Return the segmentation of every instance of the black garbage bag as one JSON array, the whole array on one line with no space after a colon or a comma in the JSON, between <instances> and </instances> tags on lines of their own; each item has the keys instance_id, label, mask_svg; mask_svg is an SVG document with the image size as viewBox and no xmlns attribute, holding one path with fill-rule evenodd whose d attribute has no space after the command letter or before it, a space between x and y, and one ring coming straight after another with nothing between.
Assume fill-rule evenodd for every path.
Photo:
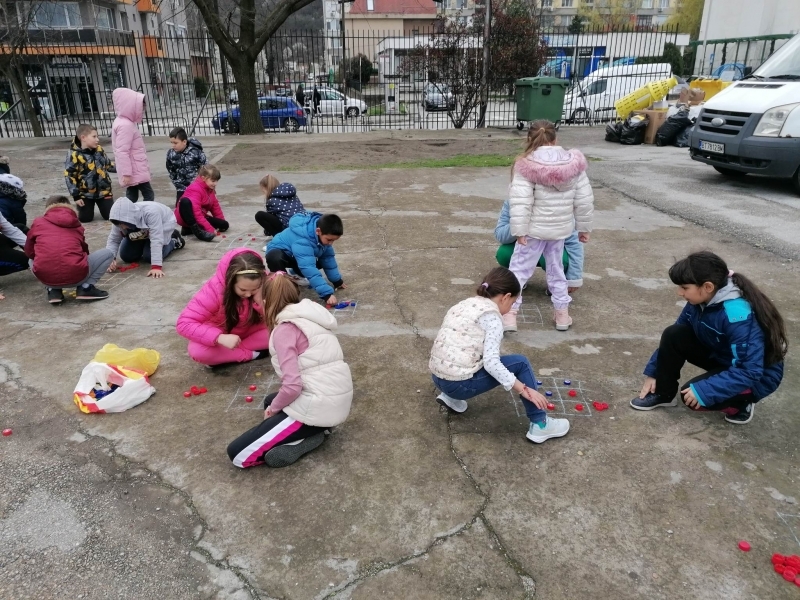
<instances>
[{"instance_id":1,"label":"black garbage bag","mask_svg":"<svg viewBox=\"0 0 800 600\"><path fill-rule=\"evenodd\" d=\"M692 120L692 123L684 128L677 136L673 145L677 147L684 148L689 146L689 137L694 125L694 120Z\"/></svg>"},{"instance_id":2,"label":"black garbage bag","mask_svg":"<svg viewBox=\"0 0 800 600\"><path fill-rule=\"evenodd\" d=\"M621 128L620 139L621 144L628 145L639 145L644 142L645 134L649 121L648 117L644 115L635 115L626 119Z\"/></svg>"},{"instance_id":3,"label":"black garbage bag","mask_svg":"<svg viewBox=\"0 0 800 600\"><path fill-rule=\"evenodd\" d=\"M689 108L680 108L674 115L669 117L658 129L655 140L657 146L664 146L676 144L676 140L682 133L687 132L693 124L693 120L689 116Z\"/></svg>"},{"instance_id":4,"label":"black garbage bag","mask_svg":"<svg viewBox=\"0 0 800 600\"><path fill-rule=\"evenodd\" d=\"M616 123L611 123L607 124L606 129L605 141L610 142L619 143L622 130L622 122L618 122Z\"/></svg>"}]
</instances>

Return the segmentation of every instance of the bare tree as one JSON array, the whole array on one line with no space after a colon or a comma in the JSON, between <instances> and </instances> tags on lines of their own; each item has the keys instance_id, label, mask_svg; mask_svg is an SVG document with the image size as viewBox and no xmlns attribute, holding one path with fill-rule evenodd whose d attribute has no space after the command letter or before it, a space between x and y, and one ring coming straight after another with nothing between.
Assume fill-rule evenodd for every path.
<instances>
[{"instance_id":1,"label":"bare tree","mask_svg":"<svg viewBox=\"0 0 800 600\"><path fill-rule=\"evenodd\" d=\"M265 3L255 0L235 0L220 13L217 0L192 0L202 15L210 34L229 63L236 82L240 112L240 133L245 134L263 133L264 129L261 119L258 105L255 72L255 66L258 55L267 43L289 16L316 0L269 0Z\"/></svg>"},{"instance_id":2,"label":"bare tree","mask_svg":"<svg viewBox=\"0 0 800 600\"><path fill-rule=\"evenodd\" d=\"M31 42L30 35L31 25L35 24L35 15L40 6L40 2L32 2L26 3L8 0L0 0L0 71L9 81L20 98L22 108L30 124L35 137L43 137L44 133L40 122L37 116L23 69L24 56Z\"/></svg>"}]
</instances>

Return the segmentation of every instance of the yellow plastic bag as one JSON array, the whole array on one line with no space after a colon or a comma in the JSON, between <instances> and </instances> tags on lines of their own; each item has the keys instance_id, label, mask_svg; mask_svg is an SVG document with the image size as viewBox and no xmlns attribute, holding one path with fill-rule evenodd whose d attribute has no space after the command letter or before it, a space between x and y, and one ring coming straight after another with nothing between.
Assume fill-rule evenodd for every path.
<instances>
[{"instance_id":1,"label":"yellow plastic bag","mask_svg":"<svg viewBox=\"0 0 800 600\"><path fill-rule=\"evenodd\" d=\"M124 367L141 371L145 373L149 376L155 372L160 362L160 354L155 350L143 348L137 348L131 351L119 347L114 344L106 344L97 353L93 359L94 362L104 363Z\"/></svg>"}]
</instances>

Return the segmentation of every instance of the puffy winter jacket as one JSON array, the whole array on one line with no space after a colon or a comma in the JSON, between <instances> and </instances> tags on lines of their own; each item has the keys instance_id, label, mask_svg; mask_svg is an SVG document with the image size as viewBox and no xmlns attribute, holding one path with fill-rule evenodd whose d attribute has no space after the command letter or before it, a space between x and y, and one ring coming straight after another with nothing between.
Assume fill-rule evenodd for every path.
<instances>
[{"instance_id":1,"label":"puffy winter jacket","mask_svg":"<svg viewBox=\"0 0 800 600\"><path fill-rule=\"evenodd\" d=\"M133 186L150 181L151 177L145 145L137 124L143 121L145 95L127 88L116 88L112 94L113 105L117 116L113 122L111 138L117 172L120 184L124 176L132 177L129 185Z\"/></svg>"},{"instance_id":2,"label":"puffy winter jacket","mask_svg":"<svg viewBox=\"0 0 800 600\"><path fill-rule=\"evenodd\" d=\"M73 286L85 279L89 272L88 257L89 248L85 240L84 230L73 207L65 204L55 204L46 208L43 216L34 219L24 247L25 254L33 261L32 269L35 276L47 286L56 288Z\"/></svg>"},{"instance_id":3,"label":"puffy winter jacket","mask_svg":"<svg viewBox=\"0 0 800 600\"><path fill-rule=\"evenodd\" d=\"M206 185L207 184L198 176L185 190L182 198L186 198L190 200L192 204L192 211L199 226L206 231L214 233L215 229L208 221L206 217L209 212L215 218L220 219L224 219L224 215L214 191ZM177 223L182 226L187 226L180 216L179 207L177 203L174 212Z\"/></svg>"},{"instance_id":4,"label":"puffy winter jacket","mask_svg":"<svg viewBox=\"0 0 800 600\"><path fill-rule=\"evenodd\" d=\"M139 230L147 230L151 246L151 266L156 267L161 267L163 262L162 255L162 246L168 244L177 224L173 212L165 205L158 202L144 202L134 203L124 196L114 202L110 211L109 220L121 222L135 227ZM119 227L113 225L107 241L107 248L116 256L124 236Z\"/></svg>"},{"instance_id":5,"label":"puffy winter jacket","mask_svg":"<svg viewBox=\"0 0 800 600\"><path fill-rule=\"evenodd\" d=\"M225 314L223 302L227 269L235 256L248 252L260 257L256 252L246 248L237 248L226 253L220 261L214 274L191 299L178 318L176 325L177 333L188 340L197 342L207 346L215 346L219 335L227 333L242 335L252 326L247 323L250 312L254 310L263 315L263 307L249 299L239 299L239 323L229 332L225 330ZM266 325L262 325L266 330Z\"/></svg>"},{"instance_id":6,"label":"puffy winter jacket","mask_svg":"<svg viewBox=\"0 0 800 600\"><path fill-rule=\"evenodd\" d=\"M73 199L96 200L112 198L112 183L109 173L116 172L115 163L109 159L100 144L94 149L82 148L80 140L76 135L73 141L66 158L64 175L67 188Z\"/></svg>"},{"instance_id":7,"label":"puffy winter jacket","mask_svg":"<svg viewBox=\"0 0 800 600\"><path fill-rule=\"evenodd\" d=\"M27 226L27 215L24 209L27 201L27 195L23 188L23 181L17 177L11 174L0 174L0 213L11 223L19 225Z\"/></svg>"},{"instance_id":8,"label":"puffy winter jacket","mask_svg":"<svg viewBox=\"0 0 800 600\"><path fill-rule=\"evenodd\" d=\"M590 232L592 228L593 202L593 193L586 173L587 161L579 150L565 150L558 146L542 146L525 158L518 159L514 166L513 177L509 189L510 222L512 235L517 237L526 235L541 240L557 240L567 238L573 231Z\"/></svg>"},{"instance_id":9,"label":"puffy winter jacket","mask_svg":"<svg viewBox=\"0 0 800 600\"><path fill-rule=\"evenodd\" d=\"M208 162L201 143L196 138L188 138L186 146L183 151L179 152L171 148L167 153L166 162L166 168L170 178L177 191L183 191L194 181L200 168Z\"/></svg>"},{"instance_id":10,"label":"puffy winter jacket","mask_svg":"<svg viewBox=\"0 0 800 600\"><path fill-rule=\"evenodd\" d=\"M291 217L288 228L281 232L270 241L267 247L267 251L275 249L283 250L294 257L301 271L302 276L307 278L310 285L314 288L321 298L325 299L334 293L334 286L338 287L342 282L332 245L322 245L316 233L317 223L322 214L315 212L309 213L299 213ZM317 266L318 260L328 279L333 285L329 285L322 276Z\"/></svg>"},{"instance_id":11,"label":"puffy winter jacket","mask_svg":"<svg viewBox=\"0 0 800 600\"><path fill-rule=\"evenodd\" d=\"M284 227L288 227L290 219L292 216L305 210L297 195L295 186L289 183L282 183L276 188L272 192L266 202L266 211L278 217Z\"/></svg>"},{"instance_id":12,"label":"puffy winter jacket","mask_svg":"<svg viewBox=\"0 0 800 600\"><path fill-rule=\"evenodd\" d=\"M687 303L675 323L689 325L701 343L712 351L711 357L727 370L694 383L690 387L700 404L707 407L724 401L750 389L755 400L761 400L775 391L783 378L783 361L765 367L764 360L764 333L754 315L750 305L741 295L739 289L729 280L728 285L720 289L707 305L694 305ZM644 371L645 376L655 377L658 354L656 349Z\"/></svg>"}]
</instances>

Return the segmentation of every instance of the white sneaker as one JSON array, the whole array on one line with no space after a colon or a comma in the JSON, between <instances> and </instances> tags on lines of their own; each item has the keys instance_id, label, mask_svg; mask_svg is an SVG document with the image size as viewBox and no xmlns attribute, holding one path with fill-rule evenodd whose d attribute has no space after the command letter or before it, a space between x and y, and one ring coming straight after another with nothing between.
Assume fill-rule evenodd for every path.
<instances>
[{"instance_id":1,"label":"white sneaker","mask_svg":"<svg viewBox=\"0 0 800 600\"><path fill-rule=\"evenodd\" d=\"M468 405L467 401L454 399L442 392L437 398L437 402L442 405L457 413L463 413L468 409Z\"/></svg>"},{"instance_id":2,"label":"white sneaker","mask_svg":"<svg viewBox=\"0 0 800 600\"><path fill-rule=\"evenodd\" d=\"M515 332L518 330L517 325L517 317L518 311L512 308L512 309L501 317L504 332Z\"/></svg>"},{"instance_id":3,"label":"white sneaker","mask_svg":"<svg viewBox=\"0 0 800 600\"><path fill-rule=\"evenodd\" d=\"M570 428L569 420L560 418L552 418L547 415L544 428L535 423L531 423L526 438L535 443L542 443L551 438L557 437L561 437L567 434Z\"/></svg>"}]
</instances>

